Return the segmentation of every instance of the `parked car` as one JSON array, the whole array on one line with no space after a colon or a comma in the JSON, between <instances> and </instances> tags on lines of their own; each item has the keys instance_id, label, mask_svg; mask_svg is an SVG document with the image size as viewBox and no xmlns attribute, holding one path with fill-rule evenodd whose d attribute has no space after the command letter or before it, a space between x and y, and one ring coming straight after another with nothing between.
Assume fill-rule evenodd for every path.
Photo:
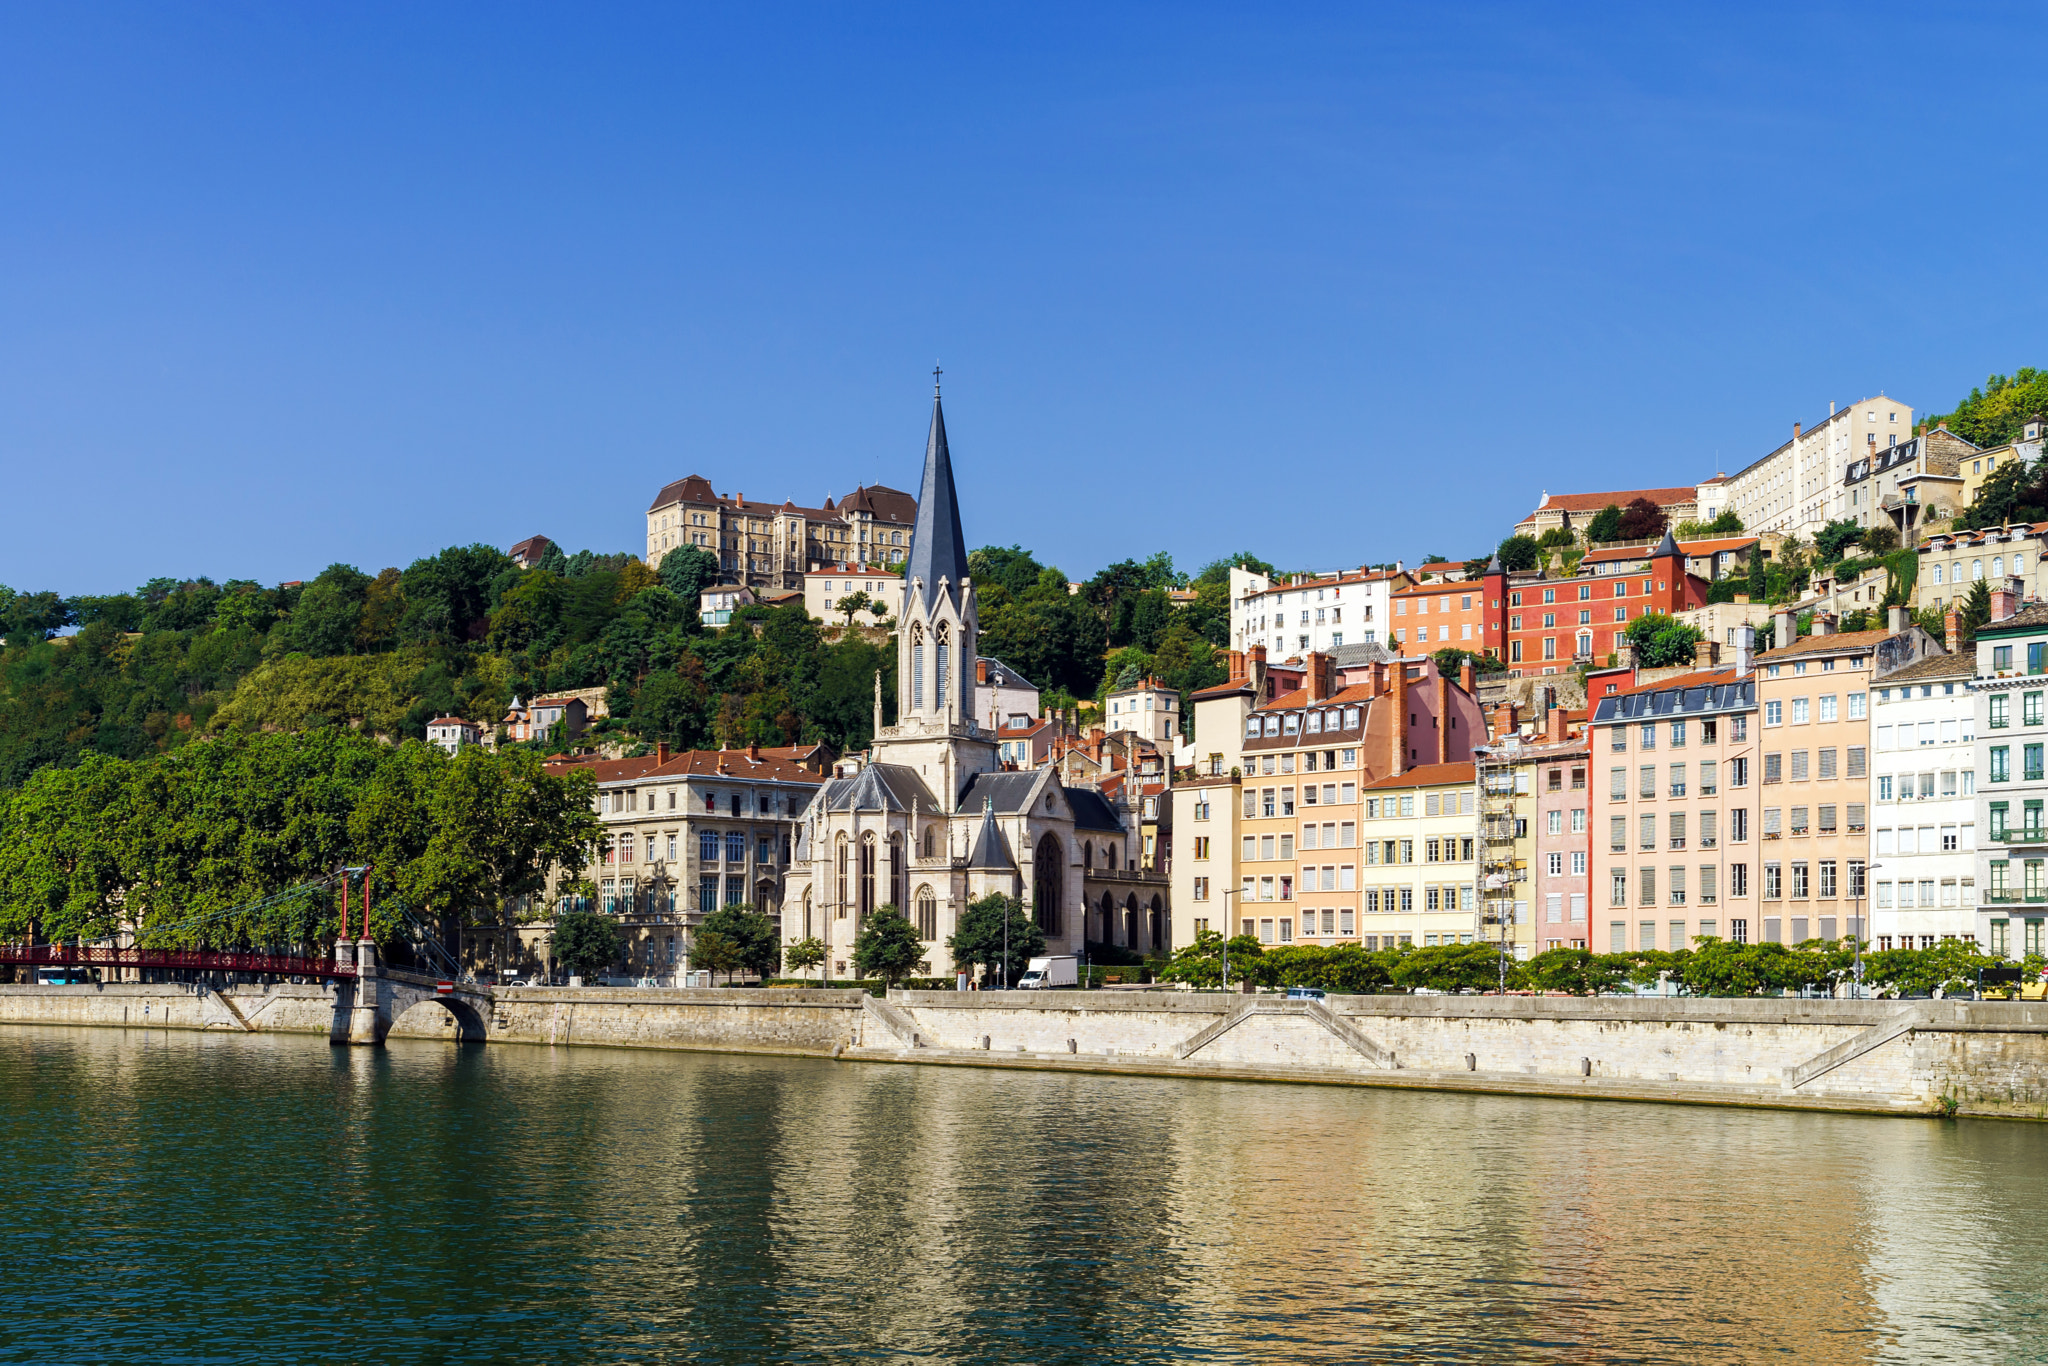
<instances>
[{"instance_id":1,"label":"parked car","mask_svg":"<svg viewBox=\"0 0 2048 1366\"><path fill-rule=\"evenodd\" d=\"M1287 999L1321 1000L1325 998L1325 990L1308 987L1289 987L1285 994Z\"/></svg>"}]
</instances>

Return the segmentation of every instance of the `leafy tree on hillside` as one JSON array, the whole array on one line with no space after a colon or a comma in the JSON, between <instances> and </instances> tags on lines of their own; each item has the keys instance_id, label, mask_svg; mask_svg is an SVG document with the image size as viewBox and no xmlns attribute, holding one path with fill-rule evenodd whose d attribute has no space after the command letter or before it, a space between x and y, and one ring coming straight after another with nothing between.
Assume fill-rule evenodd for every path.
<instances>
[{"instance_id":1,"label":"leafy tree on hillside","mask_svg":"<svg viewBox=\"0 0 2048 1366\"><path fill-rule=\"evenodd\" d=\"M659 569L662 583L691 609L693 623L701 592L716 583L719 577L719 561L710 551L694 546L682 546L664 552Z\"/></svg>"},{"instance_id":2,"label":"leafy tree on hillside","mask_svg":"<svg viewBox=\"0 0 2048 1366\"><path fill-rule=\"evenodd\" d=\"M1817 563L1821 565L1835 564L1844 558L1850 548L1860 543L1864 531L1854 520L1840 519L1828 523L1815 537L1814 542L1817 554Z\"/></svg>"},{"instance_id":3,"label":"leafy tree on hillside","mask_svg":"<svg viewBox=\"0 0 2048 1366\"><path fill-rule=\"evenodd\" d=\"M1700 631L1666 614L1649 612L1631 622L1626 629L1636 664L1648 667L1672 667L1691 663L1695 656L1695 647L1702 636Z\"/></svg>"},{"instance_id":4,"label":"leafy tree on hillside","mask_svg":"<svg viewBox=\"0 0 2048 1366\"><path fill-rule=\"evenodd\" d=\"M969 572L979 591L998 584L1014 598L1021 598L1034 587L1045 567L1020 546L1013 545L1009 547L984 547L971 552L969 556Z\"/></svg>"},{"instance_id":5,"label":"leafy tree on hillside","mask_svg":"<svg viewBox=\"0 0 2048 1366\"><path fill-rule=\"evenodd\" d=\"M1646 540L1661 536L1666 528L1668 520L1662 509L1650 499L1638 496L1621 511L1618 540Z\"/></svg>"},{"instance_id":6,"label":"leafy tree on hillside","mask_svg":"<svg viewBox=\"0 0 2048 1366\"><path fill-rule=\"evenodd\" d=\"M1509 572L1521 572L1537 569L1543 557L1537 540L1524 535L1513 535L1500 542L1497 552L1502 568Z\"/></svg>"},{"instance_id":7,"label":"leafy tree on hillside","mask_svg":"<svg viewBox=\"0 0 2048 1366\"><path fill-rule=\"evenodd\" d=\"M1594 516L1586 527L1586 538L1591 544L1617 541L1625 538L1622 530L1623 510L1619 505L1609 504Z\"/></svg>"},{"instance_id":8,"label":"leafy tree on hillside","mask_svg":"<svg viewBox=\"0 0 2048 1366\"><path fill-rule=\"evenodd\" d=\"M1983 449L2003 445L2018 439L2028 417L2048 412L2048 371L2023 367L2010 376L1991 374L1984 386L1974 389L1951 413L1928 418L1929 426L1945 422L1951 431Z\"/></svg>"}]
</instances>

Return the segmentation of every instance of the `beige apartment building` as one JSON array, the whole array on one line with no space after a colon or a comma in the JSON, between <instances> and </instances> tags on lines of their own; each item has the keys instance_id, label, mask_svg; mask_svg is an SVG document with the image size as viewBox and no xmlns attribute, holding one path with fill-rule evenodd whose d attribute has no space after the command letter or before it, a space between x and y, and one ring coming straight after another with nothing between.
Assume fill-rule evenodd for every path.
<instances>
[{"instance_id":1,"label":"beige apartment building","mask_svg":"<svg viewBox=\"0 0 2048 1366\"><path fill-rule=\"evenodd\" d=\"M657 569L667 551L686 544L717 553L724 579L746 587L802 591L806 572L847 563L888 565L893 573L908 556L918 510L915 496L879 485L859 488L842 500L827 499L817 508L745 500L744 494L719 495L704 477L693 475L663 486L646 513L646 564Z\"/></svg>"},{"instance_id":2,"label":"beige apartment building","mask_svg":"<svg viewBox=\"0 0 2048 1366\"><path fill-rule=\"evenodd\" d=\"M1979 580L1996 589L2015 577L2021 581L2020 591L2026 600L2048 600L2048 522L1946 532L1929 537L1918 546L1918 565L1914 594L1916 606L1922 609L1959 607Z\"/></svg>"},{"instance_id":3,"label":"beige apartment building","mask_svg":"<svg viewBox=\"0 0 2048 1366\"><path fill-rule=\"evenodd\" d=\"M1588 763L1596 772L1591 788L1591 860L1603 870L1587 928L1573 936L1570 912L1553 921L1546 910L1540 937L1570 947L1580 936L1594 952L1669 951L1692 947L1702 937L1748 942L1756 937L1756 698L1753 678L1727 668L1680 675L1597 700L1589 728Z\"/></svg>"},{"instance_id":4,"label":"beige apartment building","mask_svg":"<svg viewBox=\"0 0 2048 1366\"><path fill-rule=\"evenodd\" d=\"M1721 507L1735 512L1750 535L1774 532L1810 538L1830 521L1850 516L1846 477L1852 463L1910 440L1913 434L1913 408L1881 395L1841 408L1831 403L1829 418L1808 428L1794 422L1791 440L1719 484Z\"/></svg>"}]
</instances>

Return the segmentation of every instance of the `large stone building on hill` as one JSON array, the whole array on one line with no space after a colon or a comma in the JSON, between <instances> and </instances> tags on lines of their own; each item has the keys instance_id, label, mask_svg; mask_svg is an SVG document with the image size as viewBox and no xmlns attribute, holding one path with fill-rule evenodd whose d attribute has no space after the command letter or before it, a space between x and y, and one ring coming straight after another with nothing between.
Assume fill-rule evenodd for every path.
<instances>
[{"instance_id":1,"label":"large stone building on hill","mask_svg":"<svg viewBox=\"0 0 2048 1366\"><path fill-rule=\"evenodd\" d=\"M668 484L658 493L647 512L645 561L657 569L664 555L678 546L694 545L718 555L724 582L750 587L801 591L805 573L849 563L894 568L909 556L919 503L910 494L878 485L859 488L838 502L828 496L820 508L746 500L743 494L718 495L708 480L695 474Z\"/></svg>"},{"instance_id":2,"label":"large stone building on hill","mask_svg":"<svg viewBox=\"0 0 2048 1366\"><path fill-rule=\"evenodd\" d=\"M876 737L868 756L844 759L804 811L786 884L781 923L785 944L814 937L823 941L832 976L853 972L854 941L864 919L892 905L910 918L930 951L924 976L948 976L956 969L945 945L968 904L995 891L1018 898L1045 934L1049 953L1081 953L1087 940L1102 940L1146 952L1170 949L1166 877L1140 867L1137 838L1098 789L1064 784L1056 767L1007 772L998 751L999 734L976 712L978 616L954 487L941 405L936 395L897 631L897 723L883 727L878 681Z\"/></svg>"}]
</instances>

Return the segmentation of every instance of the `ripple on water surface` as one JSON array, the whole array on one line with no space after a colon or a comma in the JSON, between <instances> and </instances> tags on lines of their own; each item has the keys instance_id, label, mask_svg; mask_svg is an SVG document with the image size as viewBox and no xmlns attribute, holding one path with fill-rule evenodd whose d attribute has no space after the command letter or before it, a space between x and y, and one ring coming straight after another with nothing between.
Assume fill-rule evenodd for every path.
<instances>
[{"instance_id":1,"label":"ripple on water surface","mask_svg":"<svg viewBox=\"0 0 2048 1366\"><path fill-rule=\"evenodd\" d=\"M371 1052L300 1039L20 1028L0 1031L0 1240L10 1264L0 1299L0 1361L936 1361L940 1362L1565 1361L1985 1362L2038 1359L2048 1252L2048 1127L1926 1121L625 1051L404 1043Z\"/></svg>"}]
</instances>

